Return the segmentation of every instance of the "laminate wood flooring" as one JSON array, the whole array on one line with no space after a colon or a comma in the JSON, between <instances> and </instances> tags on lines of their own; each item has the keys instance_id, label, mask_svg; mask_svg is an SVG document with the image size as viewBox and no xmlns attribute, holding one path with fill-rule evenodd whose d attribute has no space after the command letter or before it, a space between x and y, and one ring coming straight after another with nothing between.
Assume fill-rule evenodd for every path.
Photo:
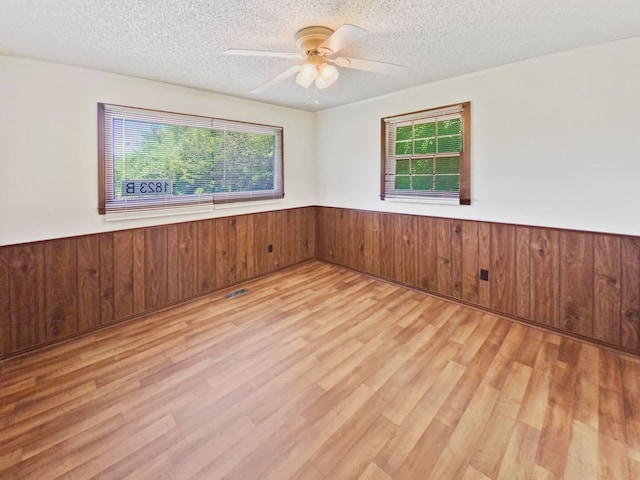
<instances>
[{"instance_id":1,"label":"laminate wood flooring","mask_svg":"<svg viewBox=\"0 0 640 480\"><path fill-rule=\"evenodd\" d=\"M640 363L634 359L513 322L315 260L242 285L249 293L226 300L221 292L5 362L0 365L0 478L5 479L260 479L577 479L640 479Z\"/></svg>"}]
</instances>

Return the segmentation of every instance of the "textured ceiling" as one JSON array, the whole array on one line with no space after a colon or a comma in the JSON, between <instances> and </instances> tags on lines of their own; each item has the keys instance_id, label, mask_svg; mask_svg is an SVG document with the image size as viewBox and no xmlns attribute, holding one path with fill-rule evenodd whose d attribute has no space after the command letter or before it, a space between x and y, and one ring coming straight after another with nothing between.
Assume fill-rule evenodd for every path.
<instances>
[{"instance_id":1,"label":"textured ceiling","mask_svg":"<svg viewBox=\"0 0 640 480\"><path fill-rule=\"evenodd\" d=\"M258 1L234 0L0 0L0 54L38 59L162 81L312 111L316 111L381 95L405 88L546 54L640 35L640 0L471 0L455 2L440 0L341 0L268 0ZM406 77L394 77L342 68L337 82L326 90L302 89L291 77L263 94L253 95L250 91L301 60L281 58L235 57L223 55L224 50L232 48L296 52L293 34L304 26L323 25L336 29L346 22L367 29L368 34L343 50L342 55L410 66Z\"/></svg>"}]
</instances>

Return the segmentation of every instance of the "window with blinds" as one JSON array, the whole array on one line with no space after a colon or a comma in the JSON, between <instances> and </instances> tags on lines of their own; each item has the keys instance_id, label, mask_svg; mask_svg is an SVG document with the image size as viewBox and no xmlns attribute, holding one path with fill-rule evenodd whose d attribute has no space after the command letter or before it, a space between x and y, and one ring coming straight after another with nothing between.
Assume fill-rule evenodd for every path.
<instances>
[{"instance_id":1,"label":"window with blinds","mask_svg":"<svg viewBox=\"0 0 640 480\"><path fill-rule=\"evenodd\" d=\"M148 212L172 210L198 211L198 206L211 208L213 203L276 199L283 197L283 132L281 127L263 125L104 104L99 104L99 182L100 188L99 209L101 214L120 214L124 212Z\"/></svg>"},{"instance_id":2,"label":"window with blinds","mask_svg":"<svg viewBox=\"0 0 640 480\"><path fill-rule=\"evenodd\" d=\"M389 117L382 118L382 164L381 199L421 199L451 203L470 204L469 146L470 132L470 102Z\"/></svg>"}]
</instances>

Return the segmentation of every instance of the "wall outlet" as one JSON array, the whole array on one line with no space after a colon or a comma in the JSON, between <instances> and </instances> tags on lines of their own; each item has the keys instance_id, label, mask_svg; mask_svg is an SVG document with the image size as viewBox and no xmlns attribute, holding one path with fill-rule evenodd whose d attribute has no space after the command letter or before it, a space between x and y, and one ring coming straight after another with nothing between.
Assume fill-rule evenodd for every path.
<instances>
[{"instance_id":1,"label":"wall outlet","mask_svg":"<svg viewBox=\"0 0 640 480\"><path fill-rule=\"evenodd\" d=\"M484 269L481 269L480 272L480 280L487 281L489 280L489 271Z\"/></svg>"},{"instance_id":2,"label":"wall outlet","mask_svg":"<svg viewBox=\"0 0 640 480\"><path fill-rule=\"evenodd\" d=\"M272 253L273 251L273 246L274 245L270 244L268 246L268 253Z\"/></svg>"}]
</instances>

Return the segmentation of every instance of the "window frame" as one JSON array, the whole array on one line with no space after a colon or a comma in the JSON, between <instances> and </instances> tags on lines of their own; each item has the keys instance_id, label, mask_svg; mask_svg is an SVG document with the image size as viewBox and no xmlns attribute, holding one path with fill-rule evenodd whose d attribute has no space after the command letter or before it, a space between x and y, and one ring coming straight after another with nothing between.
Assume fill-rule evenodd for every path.
<instances>
[{"instance_id":1,"label":"window frame","mask_svg":"<svg viewBox=\"0 0 640 480\"><path fill-rule=\"evenodd\" d=\"M155 212L170 212L174 210L179 214L179 209L186 207L244 202L257 202L284 199L284 128L279 126L225 119L200 115L189 114L107 103L98 103L98 211L100 215L116 215L131 212L139 213L143 218L148 212L148 216L155 216ZM126 110L156 116L161 119L180 118L191 119L195 121L211 121L211 129L220 130L219 126L226 125L230 127L238 126L225 131L265 134L264 129L271 130L275 140L274 157L274 170L273 174L274 186L273 190L249 190L240 192L216 193L206 194L202 196L211 196L211 201L203 201L194 195L185 195L168 202L164 196L162 200L150 197L137 201L134 206L127 206L127 201L116 202L114 188L109 191L109 186L115 187L115 181L107 186L107 168L113 168L113 158L108 158L106 119L108 108ZM254 126L256 131L251 131ZM172 124L169 120L166 124ZM266 194L262 192L271 192Z\"/></svg>"},{"instance_id":2,"label":"window frame","mask_svg":"<svg viewBox=\"0 0 640 480\"><path fill-rule=\"evenodd\" d=\"M386 169L388 161L387 151L388 129L391 120L396 123L405 119L413 119L417 120L433 118L438 116L438 112L443 112L459 107L462 121L462 149L460 153L459 180L459 193L458 200L460 205L471 205L470 184L470 150L471 128L470 116L471 102L467 101L448 105L389 116L381 118L381 144L380 197L382 201L395 199L407 201L438 203L451 203L451 201L446 201L444 196L440 197L436 194L416 194L404 196L387 192L386 187ZM394 154L393 161L397 161Z\"/></svg>"}]
</instances>

